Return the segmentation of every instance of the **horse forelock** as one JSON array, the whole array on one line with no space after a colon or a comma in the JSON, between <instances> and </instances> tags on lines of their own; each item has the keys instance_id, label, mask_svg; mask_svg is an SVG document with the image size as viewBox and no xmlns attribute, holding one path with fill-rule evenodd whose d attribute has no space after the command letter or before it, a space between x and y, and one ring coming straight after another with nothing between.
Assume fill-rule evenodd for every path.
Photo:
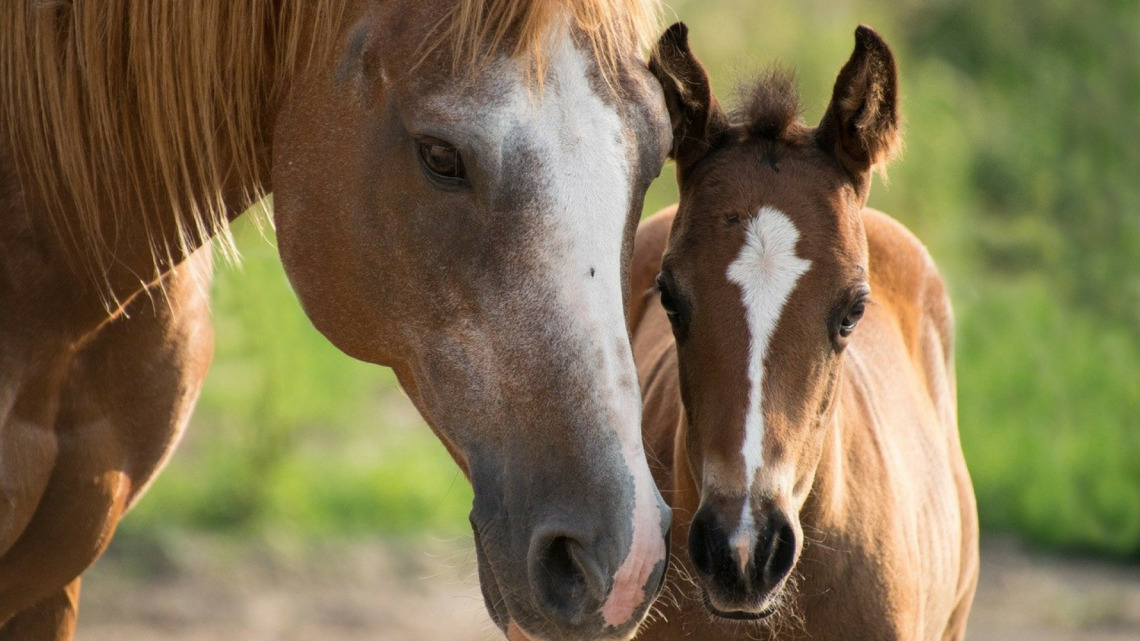
<instances>
[{"instance_id":1,"label":"horse forelock","mask_svg":"<svg viewBox=\"0 0 1140 641\"><path fill-rule=\"evenodd\" d=\"M124 217L161 208L164 219L137 221L146 228L157 273L216 233L227 239L228 214L223 187L239 185L248 204L265 195L258 166L265 151L265 115L295 71L330 39L310 35L332 32L346 0L298 0L237 2L136 2L131 0L43 3L20 0L0 3L0 69L5 85L0 91L0 112L27 190L40 196L68 253L98 278L115 259L105 225L109 215Z\"/></svg>"},{"instance_id":2,"label":"horse forelock","mask_svg":"<svg viewBox=\"0 0 1140 641\"><path fill-rule=\"evenodd\" d=\"M661 0L459 0L424 43L425 57L444 45L451 48L453 71L458 74L471 73L486 67L506 46L511 57L523 63L529 79L541 87L550 54L547 45L550 32L557 22L568 18L584 40L606 84L613 89L622 58L630 51L641 53L649 49L657 35Z\"/></svg>"}]
</instances>

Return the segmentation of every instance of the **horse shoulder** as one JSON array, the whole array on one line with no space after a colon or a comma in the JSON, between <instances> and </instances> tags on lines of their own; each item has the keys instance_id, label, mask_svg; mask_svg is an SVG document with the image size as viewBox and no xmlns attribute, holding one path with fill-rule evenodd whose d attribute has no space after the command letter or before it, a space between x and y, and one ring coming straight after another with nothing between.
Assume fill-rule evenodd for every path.
<instances>
[{"instance_id":1,"label":"horse shoulder","mask_svg":"<svg viewBox=\"0 0 1140 641\"><path fill-rule=\"evenodd\" d=\"M210 248L204 248L128 304L124 313L92 332L63 363L57 382L34 399L55 409L34 424L44 455L25 439L20 440L21 417L18 412L0 418L0 508L6 501L18 514L0 509L0 532L8 541L0 551L0 555L0 623L69 585L104 550L118 522L168 458L188 420L212 357L213 335L208 306L208 279L211 273ZM19 480L29 484L34 477L45 477L33 496L11 494L5 486L8 470L18 464Z\"/></svg>"},{"instance_id":2,"label":"horse shoulder","mask_svg":"<svg viewBox=\"0 0 1140 641\"><path fill-rule=\"evenodd\" d=\"M637 327L649 301L656 277L660 270L662 257L664 253L673 219L677 210L677 205L673 204L659 211L647 219L641 222L637 230L631 262L630 279L630 328Z\"/></svg>"}]
</instances>

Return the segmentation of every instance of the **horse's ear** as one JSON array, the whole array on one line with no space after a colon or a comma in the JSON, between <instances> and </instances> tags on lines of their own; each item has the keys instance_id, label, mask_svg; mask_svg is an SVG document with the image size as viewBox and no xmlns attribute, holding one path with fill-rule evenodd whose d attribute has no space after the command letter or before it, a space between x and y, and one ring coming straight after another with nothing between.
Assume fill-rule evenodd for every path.
<instances>
[{"instance_id":1,"label":"horse's ear","mask_svg":"<svg viewBox=\"0 0 1140 641\"><path fill-rule=\"evenodd\" d=\"M819 127L819 141L824 150L834 155L854 177L864 179L873 168L890 160L897 150L901 141L897 92L898 86L897 71L893 55L883 39L871 28L861 25L855 31L855 50L838 75L830 104Z\"/></svg>"},{"instance_id":2,"label":"horse's ear","mask_svg":"<svg viewBox=\"0 0 1140 641\"><path fill-rule=\"evenodd\" d=\"M688 41L688 29L684 23L678 22L669 27L659 40L650 57L649 69L661 83L673 128L673 145L670 154L682 171L699 159L722 140L728 129L728 122L715 97L706 71L691 51Z\"/></svg>"}]
</instances>

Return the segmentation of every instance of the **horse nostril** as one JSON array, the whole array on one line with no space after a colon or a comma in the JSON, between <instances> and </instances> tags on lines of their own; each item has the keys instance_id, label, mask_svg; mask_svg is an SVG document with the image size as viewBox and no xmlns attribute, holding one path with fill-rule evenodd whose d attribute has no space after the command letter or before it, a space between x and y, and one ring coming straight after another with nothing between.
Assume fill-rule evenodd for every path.
<instances>
[{"instance_id":1,"label":"horse nostril","mask_svg":"<svg viewBox=\"0 0 1140 641\"><path fill-rule=\"evenodd\" d=\"M589 613L598 608L605 591L600 573L582 545L572 537L564 535L555 535L543 544L537 546L537 557L532 567L531 577L542 606L570 624L578 623Z\"/></svg>"}]
</instances>

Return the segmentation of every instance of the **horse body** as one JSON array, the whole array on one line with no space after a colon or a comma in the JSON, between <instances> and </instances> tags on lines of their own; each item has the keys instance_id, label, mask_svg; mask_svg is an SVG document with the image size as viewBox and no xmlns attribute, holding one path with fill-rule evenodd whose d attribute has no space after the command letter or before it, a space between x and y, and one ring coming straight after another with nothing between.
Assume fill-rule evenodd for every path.
<instances>
[{"instance_id":1,"label":"horse body","mask_svg":"<svg viewBox=\"0 0 1140 641\"><path fill-rule=\"evenodd\" d=\"M487 607L501 629L520 629L537 638L623 638L631 635L661 585L669 515L650 477L638 440L639 402L624 313L628 261L644 191L663 163L669 138L658 86L637 51L653 3L593 2L554 7L538 2L456 0L409 3L351 0L246 3L155 3L107 1L78 4L5 3L0 38L0 460L0 638L71 638L81 573L106 545L118 521L165 461L181 433L208 366L212 343L205 293L210 272L207 242L259 197L272 190L282 261L307 314L333 343L356 358L390 366L476 489L472 520Z\"/></svg>"},{"instance_id":2,"label":"horse body","mask_svg":"<svg viewBox=\"0 0 1140 641\"><path fill-rule=\"evenodd\" d=\"M689 541L689 554L675 554L668 596L658 601L662 616L648 625L641 639L890 639L931 641L962 638L977 578L977 521L973 493L958 439L952 346L952 313L941 277L926 250L910 232L885 214L864 208L870 161L850 179L819 162L816 133L785 121L756 143L720 117L701 69L688 61L687 43L674 32L664 37L658 64L673 64L671 77L686 78L698 112L679 119L684 100L673 97L674 122L697 123L687 138L699 151L676 147L682 203L645 221L637 234L632 275L634 347L643 395L643 433L654 476L675 511L673 541ZM734 486L737 473L726 462L743 455L731 429L746 418L737 352L751 351L739 342L741 303L712 295L748 290L723 274L753 247L733 240L741 226L764 229L761 265L796 265L783 256L773 222L783 218L798 231L786 251L809 265L793 281L774 329L764 367L762 461L749 484ZM860 32L860 44L837 84L828 126L851 78L893 83L893 64L877 37ZM848 336L823 334L836 308L854 319ZM772 123L782 84L756 100L768 105L752 116ZM844 291L871 292L866 305L844 303ZM868 55L881 78L857 72ZM770 282L786 277L774 269L759 274ZM717 399L716 420L707 419L709 398ZM893 86L860 94L893 96ZM744 214L739 193L758 214ZM712 137L699 127L711 120Z\"/></svg>"}]
</instances>

